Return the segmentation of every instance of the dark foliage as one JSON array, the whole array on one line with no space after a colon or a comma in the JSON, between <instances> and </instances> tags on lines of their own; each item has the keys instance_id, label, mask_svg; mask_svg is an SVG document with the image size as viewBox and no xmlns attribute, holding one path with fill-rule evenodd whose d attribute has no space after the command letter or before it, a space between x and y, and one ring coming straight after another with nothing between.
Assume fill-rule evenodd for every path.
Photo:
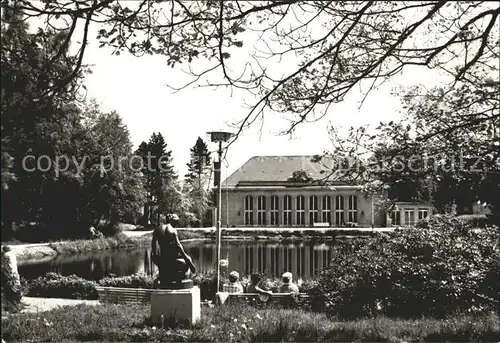
<instances>
[{"instance_id":1,"label":"dark foliage","mask_svg":"<svg viewBox=\"0 0 500 343\"><path fill-rule=\"evenodd\" d=\"M6 254L7 250L2 246L1 259L1 265L2 277L1 292L2 312L5 310L15 310L19 308L22 296L22 291L20 282L19 275L16 276L11 267L10 259Z\"/></svg>"},{"instance_id":2,"label":"dark foliage","mask_svg":"<svg viewBox=\"0 0 500 343\"><path fill-rule=\"evenodd\" d=\"M348 318L353 318L380 314L396 317L418 317L423 316L442 317L459 312L479 311L497 309L500 291L498 282L499 276L499 233L498 228L475 229L463 221L447 216L434 216L423 222L415 229L398 230L390 234L379 234L367 240L355 240L336 246L332 263L322 274L320 280L320 288L327 298L330 314Z\"/></svg>"}]
</instances>

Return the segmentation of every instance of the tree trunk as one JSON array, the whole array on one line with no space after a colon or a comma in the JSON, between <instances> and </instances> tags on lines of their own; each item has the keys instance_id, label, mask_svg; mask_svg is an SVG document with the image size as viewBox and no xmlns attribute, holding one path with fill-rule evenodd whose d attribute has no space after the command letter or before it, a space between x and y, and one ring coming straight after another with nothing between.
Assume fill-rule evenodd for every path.
<instances>
[{"instance_id":1,"label":"tree trunk","mask_svg":"<svg viewBox=\"0 0 500 343\"><path fill-rule=\"evenodd\" d=\"M199 228L202 228L203 226L202 206L203 198L202 200L203 194L201 184L201 174L200 172L198 176L199 186L198 190L199 194L199 201L198 205L199 219Z\"/></svg>"},{"instance_id":2,"label":"tree trunk","mask_svg":"<svg viewBox=\"0 0 500 343\"><path fill-rule=\"evenodd\" d=\"M2 228L2 233L1 237L3 242L9 241L9 240L13 239L14 234L13 229L13 221L11 203L10 201L6 200L5 192L3 190L2 192Z\"/></svg>"}]
</instances>

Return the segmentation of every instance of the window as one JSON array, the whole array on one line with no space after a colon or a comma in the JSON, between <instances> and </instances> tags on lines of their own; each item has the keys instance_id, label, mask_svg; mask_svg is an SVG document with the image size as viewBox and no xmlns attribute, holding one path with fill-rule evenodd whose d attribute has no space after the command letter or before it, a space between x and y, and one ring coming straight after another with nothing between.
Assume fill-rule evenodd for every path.
<instances>
[{"instance_id":1,"label":"window","mask_svg":"<svg viewBox=\"0 0 500 343\"><path fill-rule=\"evenodd\" d=\"M413 226L414 224L415 219L414 216L414 210L412 209L405 209L404 212L404 224L408 226Z\"/></svg>"},{"instance_id":2,"label":"window","mask_svg":"<svg viewBox=\"0 0 500 343\"><path fill-rule=\"evenodd\" d=\"M292 197L288 195L284 197L283 210L283 224L289 226L293 225L292 224Z\"/></svg>"},{"instance_id":3,"label":"window","mask_svg":"<svg viewBox=\"0 0 500 343\"><path fill-rule=\"evenodd\" d=\"M318 207L318 200L317 196L314 195L309 197L309 224L312 225L316 222L319 222Z\"/></svg>"},{"instance_id":4,"label":"window","mask_svg":"<svg viewBox=\"0 0 500 343\"><path fill-rule=\"evenodd\" d=\"M357 223L357 196L355 195L351 195L349 196L348 211L348 221L353 223Z\"/></svg>"},{"instance_id":5,"label":"window","mask_svg":"<svg viewBox=\"0 0 500 343\"><path fill-rule=\"evenodd\" d=\"M260 225L265 226L266 224L266 197L264 196L260 196L258 197L257 210L257 225L262 226Z\"/></svg>"},{"instance_id":6,"label":"window","mask_svg":"<svg viewBox=\"0 0 500 343\"><path fill-rule=\"evenodd\" d=\"M394 210L393 212L392 210L391 217L392 221L392 225L401 225L401 212L398 210Z\"/></svg>"},{"instance_id":7,"label":"window","mask_svg":"<svg viewBox=\"0 0 500 343\"><path fill-rule=\"evenodd\" d=\"M296 204L296 224L299 225L305 225L305 200L304 196L300 195L296 198L297 203Z\"/></svg>"},{"instance_id":8,"label":"window","mask_svg":"<svg viewBox=\"0 0 500 343\"><path fill-rule=\"evenodd\" d=\"M342 225L345 223L344 214L344 197L340 195L338 195L337 197L336 195L335 206L335 219L336 225Z\"/></svg>"},{"instance_id":9,"label":"window","mask_svg":"<svg viewBox=\"0 0 500 343\"><path fill-rule=\"evenodd\" d=\"M254 225L253 206L253 197L251 196L247 196L245 197L244 216L245 216L244 219L245 225Z\"/></svg>"},{"instance_id":10,"label":"window","mask_svg":"<svg viewBox=\"0 0 500 343\"><path fill-rule=\"evenodd\" d=\"M322 222L325 223L330 223L331 225L331 197L327 195L324 195L322 199Z\"/></svg>"},{"instance_id":11,"label":"window","mask_svg":"<svg viewBox=\"0 0 500 343\"><path fill-rule=\"evenodd\" d=\"M418 220L420 220L424 219L428 217L428 209L424 208L420 208L418 211Z\"/></svg>"},{"instance_id":12,"label":"window","mask_svg":"<svg viewBox=\"0 0 500 343\"><path fill-rule=\"evenodd\" d=\"M273 196L271 197L270 220L271 220L270 224L276 226L280 225L279 224L279 216L278 212L279 208L279 199L277 196Z\"/></svg>"}]
</instances>

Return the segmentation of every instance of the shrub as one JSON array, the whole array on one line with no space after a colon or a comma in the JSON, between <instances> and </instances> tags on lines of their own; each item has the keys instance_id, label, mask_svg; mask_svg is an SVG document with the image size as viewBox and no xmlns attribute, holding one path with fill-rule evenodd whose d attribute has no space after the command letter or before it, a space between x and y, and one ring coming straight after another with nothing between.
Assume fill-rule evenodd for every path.
<instances>
[{"instance_id":1,"label":"shrub","mask_svg":"<svg viewBox=\"0 0 500 343\"><path fill-rule=\"evenodd\" d=\"M466 215L463 215L457 216L457 219L461 221L466 225L472 226L474 227L485 228L488 223L488 219L486 214L470 214Z\"/></svg>"},{"instance_id":2,"label":"shrub","mask_svg":"<svg viewBox=\"0 0 500 343\"><path fill-rule=\"evenodd\" d=\"M216 273L204 273L202 274L198 273L193 276L193 280L194 284L200 288L201 298L202 300L206 299L214 301L215 300L216 286ZM227 280L222 274L219 283L221 288Z\"/></svg>"},{"instance_id":3,"label":"shrub","mask_svg":"<svg viewBox=\"0 0 500 343\"><path fill-rule=\"evenodd\" d=\"M177 230L178 236L180 241L191 239L195 239L208 238L215 237L215 233L209 232L199 232L187 230L184 230L180 229L182 230Z\"/></svg>"},{"instance_id":4,"label":"shrub","mask_svg":"<svg viewBox=\"0 0 500 343\"><path fill-rule=\"evenodd\" d=\"M96 299L96 294L95 286L112 287L153 289L155 276L142 273L119 277L113 276L106 277L96 282L91 281L75 276L64 276L54 273L49 273L30 281L24 280L26 290L25 294L30 296L51 297L78 299ZM215 300L216 280L216 273L199 273L193 276L193 283L200 288L201 299ZM271 290L275 293L279 291L279 287L281 283L280 279L271 279L263 275L260 285L263 289ZM318 281L314 280L308 280L298 283L301 292L306 293L318 293ZM244 276L240 279L245 290L250 282L250 276ZM229 280L222 274L221 274L220 287Z\"/></svg>"},{"instance_id":5,"label":"shrub","mask_svg":"<svg viewBox=\"0 0 500 343\"><path fill-rule=\"evenodd\" d=\"M152 230L152 226L151 228L148 224L147 226L141 225L140 224L136 226L135 231L148 231Z\"/></svg>"},{"instance_id":6,"label":"shrub","mask_svg":"<svg viewBox=\"0 0 500 343\"><path fill-rule=\"evenodd\" d=\"M109 222L111 223L108 223L99 228L99 232L100 230L104 236L108 237L117 235L123 231L123 227L119 223L113 222Z\"/></svg>"},{"instance_id":7,"label":"shrub","mask_svg":"<svg viewBox=\"0 0 500 343\"><path fill-rule=\"evenodd\" d=\"M199 226L199 220L196 215L195 213L189 212L181 212L179 218L179 225L182 227L195 227Z\"/></svg>"},{"instance_id":8,"label":"shrub","mask_svg":"<svg viewBox=\"0 0 500 343\"><path fill-rule=\"evenodd\" d=\"M1 258L2 281L1 290L2 311L7 310L16 310L21 304L22 292L21 285L15 259L15 257L8 247L2 247Z\"/></svg>"},{"instance_id":9,"label":"shrub","mask_svg":"<svg viewBox=\"0 0 500 343\"><path fill-rule=\"evenodd\" d=\"M153 287L154 277L150 275L141 273L139 274L135 274L127 276L119 277L107 277L100 280L98 282L99 285L105 287L112 287L133 288L137 288L152 289Z\"/></svg>"},{"instance_id":10,"label":"shrub","mask_svg":"<svg viewBox=\"0 0 500 343\"><path fill-rule=\"evenodd\" d=\"M42 225L38 223L32 222L22 222L15 227L13 235L14 235L14 238L22 242L35 243L42 242L46 242L54 238L55 238L53 234L52 230L48 230Z\"/></svg>"},{"instance_id":11,"label":"shrub","mask_svg":"<svg viewBox=\"0 0 500 343\"><path fill-rule=\"evenodd\" d=\"M44 276L42 276L28 282L28 291L27 295L37 297L58 298L81 299L85 299L94 300L98 298L97 292L95 287L97 283L73 275L69 276L63 276L56 273L48 273Z\"/></svg>"},{"instance_id":12,"label":"shrub","mask_svg":"<svg viewBox=\"0 0 500 343\"><path fill-rule=\"evenodd\" d=\"M126 223L119 223L118 226L121 231L132 231L136 230L137 225Z\"/></svg>"},{"instance_id":13,"label":"shrub","mask_svg":"<svg viewBox=\"0 0 500 343\"><path fill-rule=\"evenodd\" d=\"M412 317L429 316L441 317L458 312L492 309L498 304L499 287L497 282L499 274L499 250L498 245L499 235L498 228L474 229L458 219L447 216L435 216L419 224L418 229L406 229L387 234L379 234L368 240L353 240L334 247L332 264L320 275L320 290L327 296L330 314L346 317L370 316L377 313L392 316Z\"/></svg>"}]
</instances>

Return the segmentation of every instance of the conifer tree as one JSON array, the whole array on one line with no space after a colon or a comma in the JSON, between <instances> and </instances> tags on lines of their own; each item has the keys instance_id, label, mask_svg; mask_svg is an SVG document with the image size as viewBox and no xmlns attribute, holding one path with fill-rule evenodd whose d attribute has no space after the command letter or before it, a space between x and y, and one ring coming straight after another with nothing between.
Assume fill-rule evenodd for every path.
<instances>
[{"instance_id":1,"label":"conifer tree","mask_svg":"<svg viewBox=\"0 0 500 343\"><path fill-rule=\"evenodd\" d=\"M207 144L203 140L200 136L198 138L195 144L190 150L191 155L189 164L187 162L188 172L185 176L185 186L192 200L191 202L192 206L191 212L197 213L201 227L203 220L203 216L208 206L209 196L208 198L207 183L209 182L211 171L211 159Z\"/></svg>"}]
</instances>

